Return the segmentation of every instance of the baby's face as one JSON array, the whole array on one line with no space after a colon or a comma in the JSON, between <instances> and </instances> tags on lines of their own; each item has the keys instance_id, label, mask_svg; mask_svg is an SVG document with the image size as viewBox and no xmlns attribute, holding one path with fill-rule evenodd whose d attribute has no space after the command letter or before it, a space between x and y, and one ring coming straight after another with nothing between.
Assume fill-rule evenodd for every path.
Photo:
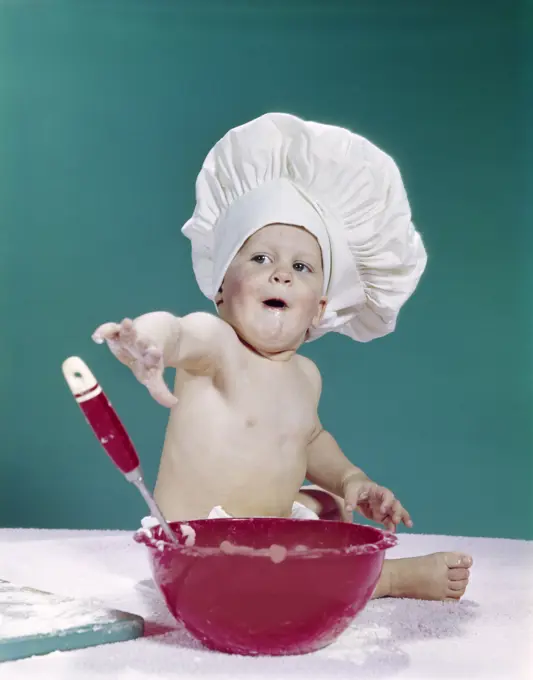
<instances>
[{"instance_id":1,"label":"baby's face","mask_svg":"<svg viewBox=\"0 0 533 680\"><path fill-rule=\"evenodd\" d=\"M221 290L216 299L219 315L232 326L243 340L258 352L267 356L295 350L304 342L308 329L320 322L327 302L323 294L323 271L321 250L317 241L310 233L299 227L277 224L265 227L253 234L245 243L230 265L226 273Z\"/></svg>"}]
</instances>

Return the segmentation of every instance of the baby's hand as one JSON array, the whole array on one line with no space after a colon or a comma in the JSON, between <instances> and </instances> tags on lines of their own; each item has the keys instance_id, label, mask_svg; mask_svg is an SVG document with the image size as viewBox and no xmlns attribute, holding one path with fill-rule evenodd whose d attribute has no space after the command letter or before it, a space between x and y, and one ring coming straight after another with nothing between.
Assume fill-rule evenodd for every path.
<instances>
[{"instance_id":1,"label":"baby's hand","mask_svg":"<svg viewBox=\"0 0 533 680\"><path fill-rule=\"evenodd\" d=\"M170 391L164 380L164 369L163 348L159 346L150 339L147 334L140 331L136 322L126 318L120 324L114 323L106 323L98 327L92 335L92 339L99 344L106 342L111 351L117 359L130 368L137 379L146 386L152 397L160 404L169 408L177 404L177 399Z\"/></svg>"},{"instance_id":2,"label":"baby's hand","mask_svg":"<svg viewBox=\"0 0 533 680\"><path fill-rule=\"evenodd\" d=\"M398 523L403 522L408 528L412 528L413 523L408 513L390 490L369 480L362 481L357 479L347 480L344 491L344 497L347 511L356 510L369 519L383 524L387 530L394 532Z\"/></svg>"}]
</instances>

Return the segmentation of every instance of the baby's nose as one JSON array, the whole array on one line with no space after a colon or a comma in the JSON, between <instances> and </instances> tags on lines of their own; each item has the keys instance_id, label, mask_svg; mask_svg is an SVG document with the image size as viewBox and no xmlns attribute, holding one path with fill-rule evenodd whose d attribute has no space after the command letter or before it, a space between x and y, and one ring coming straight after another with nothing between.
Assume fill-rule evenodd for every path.
<instances>
[{"instance_id":1,"label":"baby's nose","mask_svg":"<svg viewBox=\"0 0 533 680\"><path fill-rule=\"evenodd\" d=\"M273 274L272 278L274 282L282 284L290 284L292 281L292 274L287 271L282 271L278 270Z\"/></svg>"}]
</instances>

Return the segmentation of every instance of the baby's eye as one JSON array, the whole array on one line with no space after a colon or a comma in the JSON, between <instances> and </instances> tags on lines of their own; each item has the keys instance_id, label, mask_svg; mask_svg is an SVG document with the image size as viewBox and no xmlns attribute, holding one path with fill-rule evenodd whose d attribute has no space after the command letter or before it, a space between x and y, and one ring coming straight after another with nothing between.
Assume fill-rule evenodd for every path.
<instances>
[{"instance_id":1,"label":"baby's eye","mask_svg":"<svg viewBox=\"0 0 533 680\"><path fill-rule=\"evenodd\" d=\"M293 266L294 270L300 272L312 272L311 268L307 265L301 262L296 262Z\"/></svg>"},{"instance_id":2,"label":"baby's eye","mask_svg":"<svg viewBox=\"0 0 533 680\"><path fill-rule=\"evenodd\" d=\"M270 259L267 255L261 254L259 254L252 257L252 261L256 262L259 264L263 264L271 260Z\"/></svg>"}]
</instances>

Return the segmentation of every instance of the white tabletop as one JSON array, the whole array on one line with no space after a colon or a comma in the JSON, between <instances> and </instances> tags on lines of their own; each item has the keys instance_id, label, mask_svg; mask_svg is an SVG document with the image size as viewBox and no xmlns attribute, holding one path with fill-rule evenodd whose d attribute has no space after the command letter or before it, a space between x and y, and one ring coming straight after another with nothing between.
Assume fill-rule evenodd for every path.
<instances>
[{"instance_id":1,"label":"white tabletop","mask_svg":"<svg viewBox=\"0 0 533 680\"><path fill-rule=\"evenodd\" d=\"M472 554L475 562L467 594L459 604L388 599L372 601L336 643L314 654L296 657L258 659L221 655L202 649L169 615L151 581L145 548L133 542L129 532L24 530L0 529L0 578L68 596L95 599L106 606L137 613L146 619L148 636L138 640L61 653L0 664L0 680L43 677L58 680L122 680L210 678L253 679L318 678L366 678L397 679L470 678L533 679L533 542L510 540L400 534L400 544L387 554L393 558L446 550L465 550Z\"/></svg>"}]
</instances>

